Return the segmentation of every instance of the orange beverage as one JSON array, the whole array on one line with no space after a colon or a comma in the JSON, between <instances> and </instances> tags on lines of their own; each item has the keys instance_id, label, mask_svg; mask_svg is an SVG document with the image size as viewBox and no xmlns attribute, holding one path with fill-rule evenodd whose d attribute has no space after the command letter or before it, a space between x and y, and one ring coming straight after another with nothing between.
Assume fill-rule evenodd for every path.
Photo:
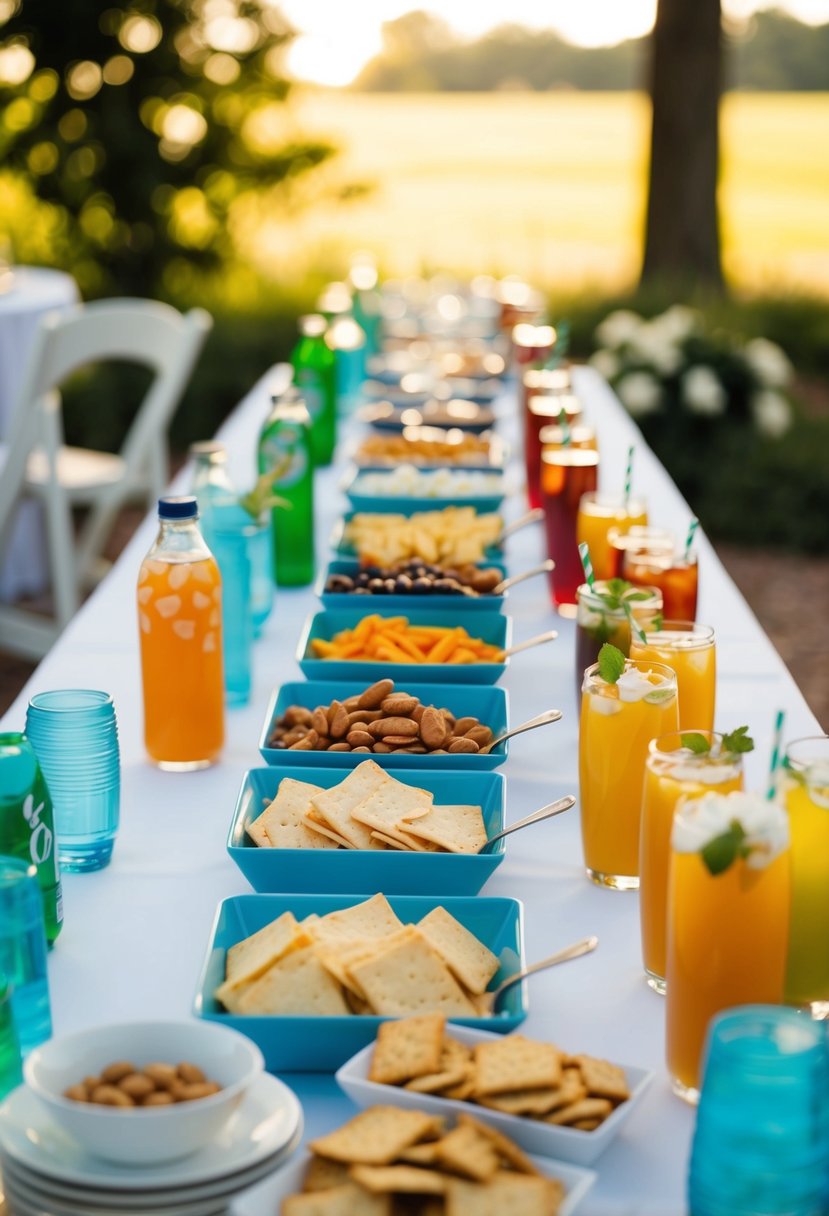
<instances>
[{"instance_id":1,"label":"orange beverage","mask_svg":"<svg viewBox=\"0 0 829 1216\"><path fill-rule=\"evenodd\" d=\"M561 391L544 395L533 395L527 401L524 413L524 435L528 501L531 507L541 506L540 476L541 432L560 419L563 412L569 424L581 420L581 405L579 399L570 392Z\"/></svg>"},{"instance_id":2,"label":"orange beverage","mask_svg":"<svg viewBox=\"0 0 829 1216\"><path fill-rule=\"evenodd\" d=\"M792 890L791 927L787 968L785 1000L789 1003L811 1007L814 1015L825 1018L829 1012L829 736L796 739L788 745L781 775L781 789L789 818L791 842Z\"/></svg>"},{"instance_id":3,"label":"orange beverage","mask_svg":"<svg viewBox=\"0 0 829 1216\"><path fill-rule=\"evenodd\" d=\"M698 1102L702 1051L709 1020L723 1009L748 1004L781 1004L783 999L789 922L790 885L787 817L782 807L761 797L737 792L725 795L711 794L684 803L675 815L669 873L666 1036L667 1062L674 1092L688 1101ZM730 858L723 856L722 843L729 840L735 845ZM712 849L718 849L719 872L712 873Z\"/></svg>"},{"instance_id":4,"label":"orange beverage","mask_svg":"<svg viewBox=\"0 0 829 1216\"><path fill-rule=\"evenodd\" d=\"M678 730L676 676L670 668L658 664L626 661L622 675L616 683L609 683L600 676L598 663L587 669L583 681L579 749L581 829L586 872L595 884L625 890L639 887L639 848L643 773L651 739Z\"/></svg>"},{"instance_id":5,"label":"orange beverage","mask_svg":"<svg viewBox=\"0 0 829 1216\"><path fill-rule=\"evenodd\" d=\"M631 640L630 658L659 661L673 668L677 676L679 696L679 724L681 730L712 730L714 722L716 685L716 648L713 628L688 621L664 620L657 630L647 630L644 642L634 634Z\"/></svg>"},{"instance_id":6,"label":"orange beverage","mask_svg":"<svg viewBox=\"0 0 829 1216\"><path fill-rule=\"evenodd\" d=\"M698 576L697 555L692 551L688 557L674 553L668 554L661 547L658 552L629 548L625 550L622 567L622 577L637 585L658 586L662 592L666 617L692 621L696 619L698 592Z\"/></svg>"},{"instance_id":7,"label":"orange beverage","mask_svg":"<svg viewBox=\"0 0 829 1216\"><path fill-rule=\"evenodd\" d=\"M612 579L615 566L609 542L609 533L612 528L624 534L632 527L647 525L648 517L646 503L641 499L630 498L626 500L622 493L612 494L597 491L583 495L579 508L577 523L577 541L588 545L594 574L598 580Z\"/></svg>"},{"instance_id":8,"label":"orange beverage","mask_svg":"<svg viewBox=\"0 0 829 1216\"><path fill-rule=\"evenodd\" d=\"M665 992L667 938L666 929L668 875L671 832L675 812L684 800L699 797L707 792L726 793L743 788L743 769L741 755L722 750L722 736L710 731L694 731L708 743L709 751L695 752L686 745L682 733L673 733L651 741L645 769L640 844L640 917L643 961L648 984L660 994Z\"/></svg>"},{"instance_id":9,"label":"orange beverage","mask_svg":"<svg viewBox=\"0 0 829 1216\"><path fill-rule=\"evenodd\" d=\"M622 577L626 551L642 551L672 556L675 548L675 539L673 533L664 529L651 526L632 525L626 530L613 526L608 531L608 539L612 577Z\"/></svg>"},{"instance_id":10,"label":"orange beverage","mask_svg":"<svg viewBox=\"0 0 829 1216\"><path fill-rule=\"evenodd\" d=\"M222 656L221 579L218 567L198 529L195 497L159 499L160 533L139 571L137 594L144 705L145 745L150 758L162 769L184 771L206 767L217 759L224 743L224 697Z\"/></svg>"}]
</instances>

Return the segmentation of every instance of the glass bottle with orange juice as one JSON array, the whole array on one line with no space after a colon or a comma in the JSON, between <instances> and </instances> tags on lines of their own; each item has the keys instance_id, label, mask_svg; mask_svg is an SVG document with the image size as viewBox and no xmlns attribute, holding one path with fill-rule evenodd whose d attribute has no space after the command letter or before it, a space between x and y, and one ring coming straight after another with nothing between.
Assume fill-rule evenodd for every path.
<instances>
[{"instance_id":1,"label":"glass bottle with orange juice","mask_svg":"<svg viewBox=\"0 0 829 1216\"><path fill-rule=\"evenodd\" d=\"M788 745L782 768L781 792L788 812L791 842L792 892L791 924L785 998L788 1003L811 1007L813 1014L824 1018L829 1012L829 735L797 739Z\"/></svg>"},{"instance_id":2,"label":"glass bottle with orange juice","mask_svg":"<svg viewBox=\"0 0 829 1216\"><path fill-rule=\"evenodd\" d=\"M643 961L648 984L659 993L665 993L667 894L671 833L675 812L684 800L698 797L707 792L727 793L743 788L742 753L753 750L753 741L746 735L747 727L742 727L725 736L706 730L670 734L651 740L645 769L640 844L640 915Z\"/></svg>"},{"instance_id":3,"label":"glass bottle with orange juice","mask_svg":"<svg viewBox=\"0 0 829 1216\"><path fill-rule=\"evenodd\" d=\"M713 628L686 620L666 620L658 623L658 628L646 631L644 640L637 635L631 639L630 658L642 660L653 660L667 664L675 670L678 682L680 730L712 730L714 723L716 688L716 648Z\"/></svg>"},{"instance_id":4,"label":"glass bottle with orange juice","mask_svg":"<svg viewBox=\"0 0 829 1216\"><path fill-rule=\"evenodd\" d=\"M158 506L160 532L140 568L137 592L144 706L145 745L150 758L163 770L186 771L206 767L216 761L224 743L224 695L222 654L221 579L217 565L199 531L197 501L194 496L160 498Z\"/></svg>"},{"instance_id":5,"label":"glass bottle with orange juice","mask_svg":"<svg viewBox=\"0 0 829 1216\"><path fill-rule=\"evenodd\" d=\"M614 577L615 565L611 551L609 537L610 530L615 529L620 533L626 533L631 527L645 527L648 522L647 506L643 499L630 496L626 497L623 493L609 493L596 491L584 494L580 503L577 522L577 539L579 544L587 543L596 579L608 579Z\"/></svg>"},{"instance_id":6,"label":"glass bottle with orange juice","mask_svg":"<svg viewBox=\"0 0 829 1216\"><path fill-rule=\"evenodd\" d=\"M689 1102L698 1102L701 1076L701 1058L708 1022L720 1010L746 1004L781 1004L783 999L790 910L789 832L787 815L780 805L756 795L735 792L724 794L709 793L682 803L674 818L669 874L666 1015L667 1064L674 1092Z\"/></svg>"},{"instance_id":7,"label":"glass bottle with orange juice","mask_svg":"<svg viewBox=\"0 0 829 1216\"><path fill-rule=\"evenodd\" d=\"M643 773L651 739L678 730L676 673L664 665L627 660L618 648L606 643L601 649L598 663L587 669L583 681L579 749L581 830L586 871L595 884L622 890L631 890L639 887L639 850Z\"/></svg>"}]
</instances>

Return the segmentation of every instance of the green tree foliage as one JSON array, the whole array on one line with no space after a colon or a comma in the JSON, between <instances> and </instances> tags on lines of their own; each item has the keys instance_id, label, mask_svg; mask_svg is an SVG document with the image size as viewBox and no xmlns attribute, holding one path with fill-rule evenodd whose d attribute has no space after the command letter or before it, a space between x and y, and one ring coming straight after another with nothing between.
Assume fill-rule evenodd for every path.
<instances>
[{"instance_id":1,"label":"green tree foliage","mask_svg":"<svg viewBox=\"0 0 829 1216\"><path fill-rule=\"evenodd\" d=\"M216 271L233 257L233 231L245 220L246 204L269 188L289 185L333 154L330 144L305 140L293 131L283 103L290 87L282 75L283 48L293 34L269 0L133 0L108 6L87 0L0 0L0 162L14 173L14 189L35 195L29 214L39 220L50 243L49 258L73 272L86 295L113 293L176 296L200 272Z\"/></svg>"},{"instance_id":2,"label":"green tree foliage","mask_svg":"<svg viewBox=\"0 0 829 1216\"><path fill-rule=\"evenodd\" d=\"M480 91L516 87L538 91L569 87L585 90L624 90L641 87L644 74L647 39L628 40L614 46L586 48L571 45L551 30L532 30L508 23L472 41L459 38L440 19L419 10L384 25L384 50L364 68L353 87L368 91ZM829 24L812 28L779 11L762 11L729 35L727 87L780 91L829 90Z\"/></svg>"}]
</instances>

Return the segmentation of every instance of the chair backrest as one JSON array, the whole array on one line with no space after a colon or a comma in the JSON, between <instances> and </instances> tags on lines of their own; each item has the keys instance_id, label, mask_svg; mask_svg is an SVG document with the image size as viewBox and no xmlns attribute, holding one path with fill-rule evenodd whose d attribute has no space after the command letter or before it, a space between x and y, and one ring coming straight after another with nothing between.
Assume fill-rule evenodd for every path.
<instances>
[{"instance_id":1,"label":"chair backrest","mask_svg":"<svg viewBox=\"0 0 829 1216\"><path fill-rule=\"evenodd\" d=\"M197 356L213 322L207 311L196 308L184 315L162 302L134 299L116 299L75 306L43 317L22 384L16 415L57 388L73 372L90 363L108 360L132 361L150 367L156 372L151 386L125 438L122 455L131 466L144 458L146 448L166 427L188 379Z\"/></svg>"},{"instance_id":2,"label":"chair backrest","mask_svg":"<svg viewBox=\"0 0 829 1216\"><path fill-rule=\"evenodd\" d=\"M47 417L55 418L56 404L53 394L46 394L28 409L15 411L7 444L3 445L2 463L0 463L0 557L4 551L7 536L26 477L28 458L35 448L41 448L44 452L50 476L50 484L56 484L56 465L61 431L47 424Z\"/></svg>"}]
</instances>

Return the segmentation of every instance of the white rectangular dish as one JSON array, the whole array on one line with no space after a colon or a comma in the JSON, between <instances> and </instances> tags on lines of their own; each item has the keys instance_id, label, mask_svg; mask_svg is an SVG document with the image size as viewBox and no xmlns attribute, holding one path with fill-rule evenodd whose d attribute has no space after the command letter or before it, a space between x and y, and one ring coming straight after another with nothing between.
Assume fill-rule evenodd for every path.
<instances>
[{"instance_id":1,"label":"white rectangular dish","mask_svg":"<svg viewBox=\"0 0 829 1216\"><path fill-rule=\"evenodd\" d=\"M279 1216L282 1200L300 1191L310 1155L302 1151L287 1164L264 1180L233 1200L230 1209L231 1216ZM592 1171L540 1157L533 1157L533 1164L547 1177L560 1179L566 1189L566 1196L556 1216L573 1216L581 1202L596 1180L596 1174Z\"/></svg>"},{"instance_id":2,"label":"white rectangular dish","mask_svg":"<svg viewBox=\"0 0 829 1216\"><path fill-rule=\"evenodd\" d=\"M361 1108L379 1104L422 1109L430 1113L456 1116L461 1113L467 1113L507 1135L529 1153L583 1165L590 1165L606 1150L652 1080L653 1074L643 1069L622 1064L631 1094L598 1128L588 1131L549 1124L539 1120L507 1114L473 1103L413 1092L404 1088L370 1081L368 1075L374 1044L372 1043L343 1064L335 1075L342 1090ZM447 1034L470 1047L499 1037L490 1032L465 1027L452 1023L447 1025Z\"/></svg>"}]
</instances>

